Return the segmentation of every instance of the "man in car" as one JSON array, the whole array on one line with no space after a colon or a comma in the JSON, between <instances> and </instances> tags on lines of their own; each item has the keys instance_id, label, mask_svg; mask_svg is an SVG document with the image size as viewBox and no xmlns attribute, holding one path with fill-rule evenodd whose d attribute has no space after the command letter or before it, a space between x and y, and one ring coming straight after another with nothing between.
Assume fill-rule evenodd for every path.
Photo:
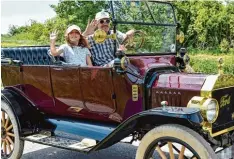
<instances>
[{"instance_id":1,"label":"man in car","mask_svg":"<svg viewBox=\"0 0 234 159\"><path fill-rule=\"evenodd\" d=\"M94 36L94 32L96 28L100 29L106 32L107 34L108 35L113 34L113 30L110 30L110 18L109 13L103 11L96 13L95 19L88 23L87 27L83 35L88 37L88 39L91 49L90 49L92 56L94 64L94 65L99 66L110 66L110 62L111 64L115 57L114 48L114 40L110 38L108 38L102 43L96 43L93 36ZM125 34L119 31L118 30L116 34L117 38L117 44L119 45L119 49L123 49L123 46L120 45L122 41L129 37L133 36L134 32L134 30L130 30L126 33Z\"/></svg>"}]
</instances>

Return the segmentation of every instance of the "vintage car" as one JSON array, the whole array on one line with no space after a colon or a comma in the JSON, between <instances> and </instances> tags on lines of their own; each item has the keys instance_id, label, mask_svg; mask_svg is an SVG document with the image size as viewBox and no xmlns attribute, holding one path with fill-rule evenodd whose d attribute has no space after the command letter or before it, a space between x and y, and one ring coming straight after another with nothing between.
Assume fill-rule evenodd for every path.
<instances>
[{"instance_id":1,"label":"vintage car","mask_svg":"<svg viewBox=\"0 0 234 159\"><path fill-rule=\"evenodd\" d=\"M140 140L140 144L137 150L135 159L170 158L215 159L218 147L225 149L234 143L234 76L221 74L210 75L198 73L184 73L183 54L177 56L177 40L182 41L183 37L178 34L178 27L173 7L170 3L151 1L111 1L109 5L112 18L112 26L116 34L116 29L125 31L132 28L136 30L134 36L122 43L128 48L124 51L116 51L118 42L115 35L107 35L98 29L95 33L96 41L101 43L107 38L112 38L116 46L112 53L116 55L113 67L103 67L99 66L83 67L67 64L58 57L54 58L48 55L49 47L45 46L6 48L1 48L1 63L2 82L3 88L1 94L1 156L5 158L16 159L21 157L25 140L41 144L87 153L104 149L113 145L128 137L133 141Z\"/></svg>"}]
</instances>

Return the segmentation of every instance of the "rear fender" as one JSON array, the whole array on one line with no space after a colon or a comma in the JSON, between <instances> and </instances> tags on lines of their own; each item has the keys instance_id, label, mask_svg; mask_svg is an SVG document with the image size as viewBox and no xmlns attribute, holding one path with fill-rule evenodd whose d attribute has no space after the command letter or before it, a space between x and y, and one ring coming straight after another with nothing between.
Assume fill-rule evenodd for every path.
<instances>
[{"instance_id":1,"label":"rear fender","mask_svg":"<svg viewBox=\"0 0 234 159\"><path fill-rule=\"evenodd\" d=\"M198 130L201 126L202 121L203 123L203 119L200 113L200 110L195 108L179 107L169 107L165 108L159 107L161 108L157 108L141 112L129 118L124 122L121 124L111 133L104 139L102 140L100 144L95 147L94 146L94 151L106 148L118 142L131 134L135 132L141 132L142 130L146 132L157 126L170 123L173 124L178 124L186 126L193 129L198 128Z\"/></svg>"},{"instance_id":2,"label":"rear fender","mask_svg":"<svg viewBox=\"0 0 234 159\"><path fill-rule=\"evenodd\" d=\"M42 128L43 128L43 130L47 129L51 132L54 128L54 126L45 121L45 118L43 114L39 112L33 104L33 103L28 100L27 98L22 95L20 91L13 87L9 87L2 90L1 95L1 100L3 100L11 106L11 108L13 111L18 122L20 134L22 136L31 134L36 133L41 130L39 129Z\"/></svg>"}]
</instances>

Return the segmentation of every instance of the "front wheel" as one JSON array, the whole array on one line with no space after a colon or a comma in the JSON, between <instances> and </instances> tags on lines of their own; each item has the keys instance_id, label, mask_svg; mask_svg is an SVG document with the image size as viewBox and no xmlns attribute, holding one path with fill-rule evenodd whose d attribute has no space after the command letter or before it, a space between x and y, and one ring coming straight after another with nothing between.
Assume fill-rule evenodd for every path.
<instances>
[{"instance_id":1,"label":"front wheel","mask_svg":"<svg viewBox=\"0 0 234 159\"><path fill-rule=\"evenodd\" d=\"M21 157L24 147L24 141L22 140L20 140L19 133L19 126L18 126L16 118L11 108L7 103L2 100L1 103L1 156L2 158L13 159L18 159Z\"/></svg>"},{"instance_id":2,"label":"front wheel","mask_svg":"<svg viewBox=\"0 0 234 159\"><path fill-rule=\"evenodd\" d=\"M148 132L143 138L138 148L136 156L136 159L152 159L157 158L168 159L166 158L175 159L175 158L182 159L217 159L217 157L215 153L211 147L206 140L199 135L199 134L192 130L186 127L180 125L172 124L166 124L168 125L163 125L155 128Z\"/></svg>"}]
</instances>

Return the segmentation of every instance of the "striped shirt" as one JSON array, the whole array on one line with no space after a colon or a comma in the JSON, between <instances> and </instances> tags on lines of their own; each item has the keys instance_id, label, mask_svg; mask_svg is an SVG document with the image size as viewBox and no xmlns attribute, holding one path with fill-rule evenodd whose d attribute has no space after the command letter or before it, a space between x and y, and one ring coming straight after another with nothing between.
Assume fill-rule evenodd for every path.
<instances>
[{"instance_id":1,"label":"striped shirt","mask_svg":"<svg viewBox=\"0 0 234 159\"><path fill-rule=\"evenodd\" d=\"M93 35L90 35L88 38L89 43L91 47L91 49L90 49L94 64L94 65L99 66L103 66L111 61L115 58L114 47L114 40L110 38L106 39L103 43L96 43L93 38ZM126 36L125 34L118 31L117 32L117 40L118 38L119 42L122 42ZM113 32L113 30L111 30L110 33L111 35Z\"/></svg>"}]
</instances>

